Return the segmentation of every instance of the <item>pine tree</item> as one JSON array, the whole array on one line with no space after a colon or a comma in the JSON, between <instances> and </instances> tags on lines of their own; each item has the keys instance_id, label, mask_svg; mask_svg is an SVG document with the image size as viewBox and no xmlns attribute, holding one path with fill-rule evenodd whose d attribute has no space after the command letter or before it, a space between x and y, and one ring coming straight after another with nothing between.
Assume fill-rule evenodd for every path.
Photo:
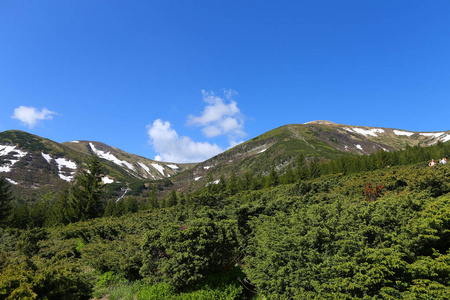
<instances>
[{"instance_id":1,"label":"pine tree","mask_svg":"<svg viewBox=\"0 0 450 300\"><path fill-rule=\"evenodd\" d=\"M67 225L71 220L72 212L70 208L69 201L69 188L70 187L66 186L59 196L55 204L51 209L52 213L50 215L49 213L48 223L52 225L63 224L63 225Z\"/></svg>"},{"instance_id":2,"label":"pine tree","mask_svg":"<svg viewBox=\"0 0 450 300\"><path fill-rule=\"evenodd\" d=\"M301 151L297 158L296 163L295 171L294 172L297 180L303 180L307 179L306 156L302 153Z\"/></svg>"},{"instance_id":3,"label":"pine tree","mask_svg":"<svg viewBox=\"0 0 450 300\"><path fill-rule=\"evenodd\" d=\"M139 207L138 202L136 198L132 196L128 196L125 205L125 209L126 213L133 213L137 212Z\"/></svg>"},{"instance_id":4,"label":"pine tree","mask_svg":"<svg viewBox=\"0 0 450 300\"><path fill-rule=\"evenodd\" d=\"M2 226L6 225L8 217L9 217L12 207L12 202L14 198L11 191L11 186L9 182L3 177L0 177L0 226Z\"/></svg>"},{"instance_id":5,"label":"pine tree","mask_svg":"<svg viewBox=\"0 0 450 300\"><path fill-rule=\"evenodd\" d=\"M29 228L31 223L30 216L30 210L27 202L23 203L25 204L20 205L18 204L14 205L14 206L9 217L9 222L8 222L11 227L23 229Z\"/></svg>"},{"instance_id":6,"label":"pine tree","mask_svg":"<svg viewBox=\"0 0 450 300\"><path fill-rule=\"evenodd\" d=\"M274 187L278 185L279 183L279 177L275 170L272 168L269 174L266 179L265 187L267 188L270 187Z\"/></svg>"},{"instance_id":7,"label":"pine tree","mask_svg":"<svg viewBox=\"0 0 450 300\"><path fill-rule=\"evenodd\" d=\"M295 176L291 165L288 165L288 166L285 173L283 177L283 183L285 184L289 184L294 182L295 180Z\"/></svg>"},{"instance_id":8,"label":"pine tree","mask_svg":"<svg viewBox=\"0 0 450 300\"><path fill-rule=\"evenodd\" d=\"M149 204L149 208L152 210L154 210L159 208L159 204L157 198L156 192L156 188L157 187L153 186L152 191L150 193L148 202Z\"/></svg>"},{"instance_id":9,"label":"pine tree","mask_svg":"<svg viewBox=\"0 0 450 300\"><path fill-rule=\"evenodd\" d=\"M237 194L238 190L237 178L234 172L229 179L227 186L227 190L231 196L232 195Z\"/></svg>"},{"instance_id":10,"label":"pine tree","mask_svg":"<svg viewBox=\"0 0 450 300\"><path fill-rule=\"evenodd\" d=\"M121 199L115 203L115 205L113 215L114 216L118 217L124 215L126 212L126 208L125 199L121 198L123 199Z\"/></svg>"},{"instance_id":11,"label":"pine tree","mask_svg":"<svg viewBox=\"0 0 450 300\"><path fill-rule=\"evenodd\" d=\"M114 213L116 205L116 201L113 199L112 199L108 201L106 206L105 209L103 216L106 217L110 217L114 215Z\"/></svg>"},{"instance_id":12,"label":"pine tree","mask_svg":"<svg viewBox=\"0 0 450 300\"><path fill-rule=\"evenodd\" d=\"M177 194L175 190L172 190L172 191L166 201L166 207L169 207L176 206L178 202L178 199Z\"/></svg>"},{"instance_id":13,"label":"pine tree","mask_svg":"<svg viewBox=\"0 0 450 300\"><path fill-rule=\"evenodd\" d=\"M103 193L103 186L101 182L101 177L103 170L101 163L98 157L94 156L91 160L88 171L82 170L80 174L77 177L76 184L72 187L71 206L74 213L74 220L72 221L85 220L101 216L103 211L103 205L101 200Z\"/></svg>"}]
</instances>

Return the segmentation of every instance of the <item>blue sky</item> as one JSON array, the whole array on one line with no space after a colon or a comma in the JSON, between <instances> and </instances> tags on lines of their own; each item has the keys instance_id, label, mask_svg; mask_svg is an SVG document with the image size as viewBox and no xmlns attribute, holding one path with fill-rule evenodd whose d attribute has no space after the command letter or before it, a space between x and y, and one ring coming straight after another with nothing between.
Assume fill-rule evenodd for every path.
<instances>
[{"instance_id":1,"label":"blue sky","mask_svg":"<svg viewBox=\"0 0 450 300\"><path fill-rule=\"evenodd\" d=\"M450 130L449 108L450 88L450 1L212 1L117 1L111 0L83 1L22 1L2 0L0 7L0 131L19 129L57 141L88 140L100 141L138 155L175 162L199 161L212 156L236 144L283 125L318 120L354 125L395 128L421 132Z\"/></svg>"}]
</instances>

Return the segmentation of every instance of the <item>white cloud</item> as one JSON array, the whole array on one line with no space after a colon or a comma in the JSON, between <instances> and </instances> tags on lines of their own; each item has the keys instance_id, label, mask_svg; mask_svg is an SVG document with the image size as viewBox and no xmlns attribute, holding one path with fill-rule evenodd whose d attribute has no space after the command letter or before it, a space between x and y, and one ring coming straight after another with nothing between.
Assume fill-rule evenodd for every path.
<instances>
[{"instance_id":1,"label":"white cloud","mask_svg":"<svg viewBox=\"0 0 450 300\"><path fill-rule=\"evenodd\" d=\"M204 109L200 116L196 116L190 115L188 118L188 125L195 125L205 127L201 130L205 136L209 138L221 135L227 135L230 141L234 141L235 139L244 137L247 134L243 131L244 123L244 117L237 106L237 103L231 98L238 93L232 90L224 90L225 99L217 96L212 92L207 92L203 90L202 92L204 101L209 104Z\"/></svg>"},{"instance_id":2,"label":"white cloud","mask_svg":"<svg viewBox=\"0 0 450 300\"><path fill-rule=\"evenodd\" d=\"M33 107L21 106L19 107L14 109L14 113L12 117L10 118L17 119L22 123L22 124L27 125L31 128L32 128L36 125L39 120L51 120L56 112L51 111L46 108L42 108L40 111Z\"/></svg>"},{"instance_id":3,"label":"white cloud","mask_svg":"<svg viewBox=\"0 0 450 300\"><path fill-rule=\"evenodd\" d=\"M155 157L155 160L161 161L182 163L193 162L200 162L212 157L224 151L225 150L215 144L211 144L207 142L196 142L185 136L179 136L177 132L172 127L170 122L157 119L152 124L147 126L147 132L150 138L150 142L153 146L156 152L160 154Z\"/></svg>"}]
</instances>

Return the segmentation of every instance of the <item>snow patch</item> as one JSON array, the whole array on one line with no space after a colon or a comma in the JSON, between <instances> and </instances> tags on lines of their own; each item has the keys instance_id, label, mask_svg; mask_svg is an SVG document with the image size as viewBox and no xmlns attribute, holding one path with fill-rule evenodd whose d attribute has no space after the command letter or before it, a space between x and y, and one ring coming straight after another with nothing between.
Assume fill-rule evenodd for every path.
<instances>
[{"instance_id":1,"label":"snow patch","mask_svg":"<svg viewBox=\"0 0 450 300\"><path fill-rule=\"evenodd\" d=\"M74 170L78 169L76 163L64 158L58 158L54 160L57 164L57 165L59 172L58 176L62 179L69 182L73 180L74 178L75 171L69 172L70 175L67 175L63 174L63 167Z\"/></svg>"},{"instance_id":2,"label":"snow patch","mask_svg":"<svg viewBox=\"0 0 450 300\"><path fill-rule=\"evenodd\" d=\"M71 143L79 143L79 141L68 141Z\"/></svg>"},{"instance_id":3,"label":"snow patch","mask_svg":"<svg viewBox=\"0 0 450 300\"><path fill-rule=\"evenodd\" d=\"M66 167L70 169L76 170L77 168L77 167L76 163L64 158L57 158L59 159L55 159L56 163L58 164L58 168L61 169L63 165L65 167Z\"/></svg>"},{"instance_id":4,"label":"snow patch","mask_svg":"<svg viewBox=\"0 0 450 300\"><path fill-rule=\"evenodd\" d=\"M441 132L437 133L420 133L420 135L429 137L433 137L437 138L443 135L444 134L446 133L444 132Z\"/></svg>"},{"instance_id":5,"label":"snow patch","mask_svg":"<svg viewBox=\"0 0 450 300\"><path fill-rule=\"evenodd\" d=\"M28 153L15 148L17 147L16 146L0 145L0 156L4 156L12 152L16 152L17 154L12 155L19 158L26 156L25 155Z\"/></svg>"},{"instance_id":6,"label":"snow patch","mask_svg":"<svg viewBox=\"0 0 450 300\"><path fill-rule=\"evenodd\" d=\"M389 150L385 148L382 147L382 148L385 152L389 152Z\"/></svg>"},{"instance_id":7,"label":"snow patch","mask_svg":"<svg viewBox=\"0 0 450 300\"><path fill-rule=\"evenodd\" d=\"M180 168L176 165L174 165L170 164L172 165L167 165L169 168L177 170L175 169L179 169Z\"/></svg>"},{"instance_id":8,"label":"snow patch","mask_svg":"<svg viewBox=\"0 0 450 300\"><path fill-rule=\"evenodd\" d=\"M19 183L12 180L13 179L6 178L5 178L7 181L14 185L17 185Z\"/></svg>"},{"instance_id":9,"label":"snow patch","mask_svg":"<svg viewBox=\"0 0 450 300\"><path fill-rule=\"evenodd\" d=\"M155 179L155 176L150 172L150 168L144 164L140 162L137 163L154 179Z\"/></svg>"},{"instance_id":10,"label":"snow patch","mask_svg":"<svg viewBox=\"0 0 450 300\"><path fill-rule=\"evenodd\" d=\"M208 182L205 186L206 187L210 185L211 184L218 184L220 181L220 179L218 179L212 182Z\"/></svg>"},{"instance_id":11,"label":"snow patch","mask_svg":"<svg viewBox=\"0 0 450 300\"><path fill-rule=\"evenodd\" d=\"M164 167L158 164L154 163L150 164L163 175L164 175Z\"/></svg>"},{"instance_id":12,"label":"snow patch","mask_svg":"<svg viewBox=\"0 0 450 300\"><path fill-rule=\"evenodd\" d=\"M118 159L118 158L109 152L105 152L101 150L97 149L93 143L89 143L90 146L93 152L101 158L108 160L118 165L127 167L133 171L135 171L133 165L126 161Z\"/></svg>"},{"instance_id":13,"label":"snow patch","mask_svg":"<svg viewBox=\"0 0 450 300\"><path fill-rule=\"evenodd\" d=\"M101 178L103 179L102 180L103 184L109 184L114 182L114 180L106 176L105 176Z\"/></svg>"},{"instance_id":14,"label":"snow patch","mask_svg":"<svg viewBox=\"0 0 450 300\"><path fill-rule=\"evenodd\" d=\"M211 168L213 166L204 166L203 168L207 170Z\"/></svg>"},{"instance_id":15,"label":"snow patch","mask_svg":"<svg viewBox=\"0 0 450 300\"><path fill-rule=\"evenodd\" d=\"M42 155L45 160L50 164L52 159L50 155L48 154L44 154L46 153L41 152Z\"/></svg>"},{"instance_id":16,"label":"snow patch","mask_svg":"<svg viewBox=\"0 0 450 300\"><path fill-rule=\"evenodd\" d=\"M363 151L364 151L364 150L361 145L357 144L356 143L355 147L360 150Z\"/></svg>"},{"instance_id":17,"label":"snow patch","mask_svg":"<svg viewBox=\"0 0 450 300\"><path fill-rule=\"evenodd\" d=\"M444 142L446 142L450 140L450 135L449 134L445 135L447 136L441 137L441 141Z\"/></svg>"},{"instance_id":18,"label":"snow patch","mask_svg":"<svg viewBox=\"0 0 450 300\"><path fill-rule=\"evenodd\" d=\"M414 134L413 132L402 131L398 130L393 130L394 134L402 136L408 136L408 137Z\"/></svg>"},{"instance_id":19,"label":"snow patch","mask_svg":"<svg viewBox=\"0 0 450 300\"><path fill-rule=\"evenodd\" d=\"M60 178L66 181L71 182L74 178L72 175L68 176L64 175L60 173L58 174Z\"/></svg>"},{"instance_id":20,"label":"snow patch","mask_svg":"<svg viewBox=\"0 0 450 300\"><path fill-rule=\"evenodd\" d=\"M0 172L10 172L11 170L11 168L9 168L13 165L12 164L10 165L4 165L0 166Z\"/></svg>"},{"instance_id":21,"label":"snow patch","mask_svg":"<svg viewBox=\"0 0 450 300\"><path fill-rule=\"evenodd\" d=\"M140 162L137 163L148 173L151 174L150 172L150 168L144 164Z\"/></svg>"},{"instance_id":22,"label":"snow patch","mask_svg":"<svg viewBox=\"0 0 450 300\"><path fill-rule=\"evenodd\" d=\"M27 153L27 152L16 149L16 146L0 145L0 156L5 156L9 154L16 159L9 159L9 160L9 164L3 164L0 168L0 172L9 172L11 171L11 167L23 157L28 154ZM8 160L4 159L4 160L8 161Z\"/></svg>"},{"instance_id":23,"label":"snow patch","mask_svg":"<svg viewBox=\"0 0 450 300\"><path fill-rule=\"evenodd\" d=\"M353 131L359 134L366 136L370 135L371 136L377 137L379 136L375 133L384 133L384 130L382 129L375 128L367 130L365 129L355 127L354 129L353 127Z\"/></svg>"},{"instance_id":24,"label":"snow patch","mask_svg":"<svg viewBox=\"0 0 450 300\"><path fill-rule=\"evenodd\" d=\"M348 147L349 146L345 145L345 151L348 151Z\"/></svg>"},{"instance_id":25,"label":"snow patch","mask_svg":"<svg viewBox=\"0 0 450 300\"><path fill-rule=\"evenodd\" d=\"M265 152L267 149L268 148L264 149L258 152L258 154L261 153Z\"/></svg>"},{"instance_id":26,"label":"snow patch","mask_svg":"<svg viewBox=\"0 0 450 300\"><path fill-rule=\"evenodd\" d=\"M203 177L201 176L199 177L195 177L194 180L197 181Z\"/></svg>"}]
</instances>

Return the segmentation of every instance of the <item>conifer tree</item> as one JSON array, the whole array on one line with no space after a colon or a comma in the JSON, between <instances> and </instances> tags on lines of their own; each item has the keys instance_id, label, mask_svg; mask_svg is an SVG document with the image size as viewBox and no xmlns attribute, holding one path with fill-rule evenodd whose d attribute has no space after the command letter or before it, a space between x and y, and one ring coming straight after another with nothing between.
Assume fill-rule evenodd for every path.
<instances>
[{"instance_id":1,"label":"conifer tree","mask_svg":"<svg viewBox=\"0 0 450 300\"><path fill-rule=\"evenodd\" d=\"M231 196L232 195L237 194L238 190L237 178L234 172L229 179L227 186L227 190Z\"/></svg>"},{"instance_id":2,"label":"conifer tree","mask_svg":"<svg viewBox=\"0 0 450 300\"><path fill-rule=\"evenodd\" d=\"M297 180L303 180L307 179L307 175L306 160L305 156L302 151L300 153L297 158L296 163L295 171L294 172Z\"/></svg>"},{"instance_id":3,"label":"conifer tree","mask_svg":"<svg viewBox=\"0 0 450 300\"><path fill-rule=\"evenodd\" d=\"M288 166L285 173L283 177L283 183L285 184L289 184L294 182L295 180L294 171L293 173L292 167L293 166L289 165Z\"/></svg>"},{"instance_id":4,"label":"conifer tree","mask_svg":"<svg viewBox=\"0 0 450 300\"><path fill-rule=\"evenodd\" d=\"M138 211L138 206L139 208L138 202L136 198L132 196L128 196L125 205L125 209L126 213L134 213Z\"/></svg>"},{"instance_id":5,"label":"conifer tree","mask_svg":"<svg viewBox=\"0 0 450 300\"><path fill-rule=\"evenodd\" d=\"M169 196L166 201L166 207L169 207L176 206L178 202L178 199L177 194L175 190L172 190Z\"/></svg>"},{"instance_id":6,"label":"conifer tree","mask_svg":"<svg viewBox=\"0 0 450 300\"><path fill-rule=\"evenodd\" d=\"M31 221L30 220L30 210L27 202L26 201L23 205L15 204L13 208L9 217L9 221L8 222L10 226L16 228L25 229L30 226Z\"/></svg>"},{"instance_id":7,"label":"conifer tree","mask_svg":"<svg viewBox=\"0 0 450 300\"><path fill-rule=\"evenodd\" d=\"M279 177L275 170L272 168L268 176L267 177L265 185L266 188L270 187L274 187L278 185L279 183Z\"/></svg>"},{"instance_id":8,"label":"conifer tree","mask_svg":"<svg viewBox=\"0 0 450 300\"><path fill-rule=\"evenodd\" d=\"M114 215L115 208L116 204L116 201L113 199L112 199L108 201L106 206L105 209L104 213L104 217L109 217Z\"/></svg>"},{"instance_id":9,"label":"conifer tree","mask_svg":"<svg viewBox=\"0 0 450 300\"><path fill-rule=\"evenodd\" d=\"M71 206L74 213L74 220L72 221L85 220L101 216L103 211L103 205L101 201L103 193L103 186L101 182L101 177L103 170L99 157L95 155L91 160L88 171L82 170L80 174L77 177L76 184L72 187Z\"/></svg>"},{"instance_id":10,"label":"conifer tree","mask_svg":"<svg viewBox=\"0 0 450 300\"><path fill-rule=\"evenodd\" d=\"M70 223L72 214L69 203L69 188L67 185L59 195L55 204L52 208L47 220L49 225L54 225L61 224L66 225Z\"/></svg>"},{"instance_id":11,"label":"conifer tree","mask_svg":"<svg viewBox=\"0 0 450 300\"><path fill-rule=\"evenodd\" d=\"M12 208L11 203L13 199L13 196L11 190L11 186L9 182L3 177L0 177L0 226L4 226L7 222L7 220Z\"/></svg>"},{"instance_id":12,"label":"conifer tree","mask_svg":"<svg viewBox=\"0 0 450 300\"><path fill-rule=\"evenodd\" d=\"M123 199L121 199L115 203L114 211L113 212L113 216L119 217L120 216L124 215L126 212L126 208L125 199L121 198Z\"/></svg>"},{"instance_id":13,"label":"conifer tree","mask_svg":"<svg viewBox=\"0 0 450 300\"><path fill-rule=\"evenodd\" d=\"M153 186L152 191L150 193L148 201L149 208L152 210L158 209L159 208L159 204L157 198L156 192L156 188L157 187Z\"/></svg>"}]
</instances>

